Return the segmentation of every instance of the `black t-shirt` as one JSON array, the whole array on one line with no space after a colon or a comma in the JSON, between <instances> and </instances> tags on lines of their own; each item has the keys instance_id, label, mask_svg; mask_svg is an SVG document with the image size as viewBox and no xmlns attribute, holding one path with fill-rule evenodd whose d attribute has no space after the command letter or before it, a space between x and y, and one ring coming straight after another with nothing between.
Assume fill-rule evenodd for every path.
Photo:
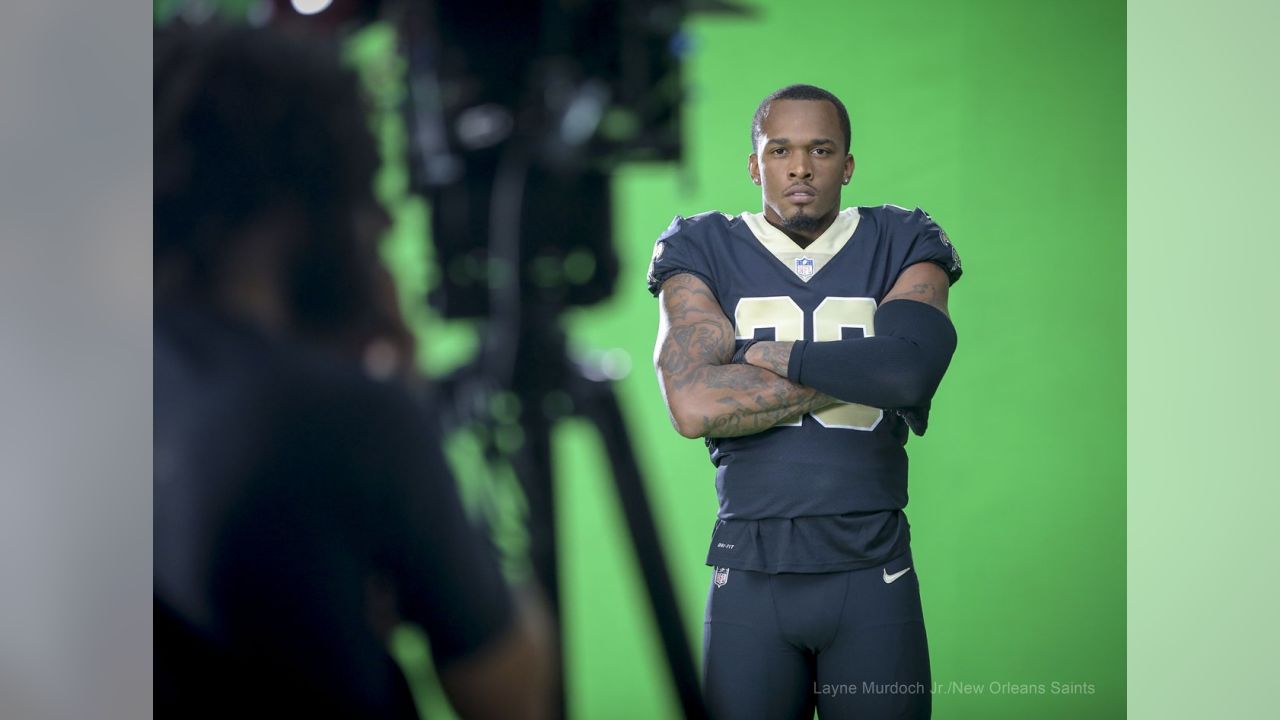
<instances>
[{"instance_id":1,"label":"black t-shirt","mask_svg":"<svg viewBox=\"0 0 1280 720\"><path fill-rule=\"evenodd\" d=\"M910 538L903 509L907 503L907 425L895 412L854 404L841 404L752 435L708 440L720 507L707 562L713 565L770 572L831 572L875 565L905 552ZM921 261L939 264L953 283L961 276L960 258L942 230L924 211L890 206L846 208L820 237L803 249L759 214L732 216L712 212L686 219L677 217L656 243L648 280L650 291L656 296L665 280L678 273L696 274L709 286L740 339L831 341L874 335L874 311L906 268Z\"/></svg>"},{"instance_id":2,"label":"black t-shirt","mask_svg":"<svg viewBox=\"0 0 1280 720\"><path fill-rule=\"evenodd\" d=\"M376 577L392 588L400 616L425 628L437 666L462 658L505 630L512 621L511 601L489 542L468 524L440 448L440 432L429 413L396 385L374 382L352 367L265 337L224 318L187 308L157 308L155 323L154 416L154 588L157 605L157 699L179 688L213 687L223 708L273 707L299 713L315 710L327 716L406 717L412 710L405 685L368 622L370 582ZM273 694L240 706L252 693ZM185 704L201 698L175 698Z\"/></svg>"}]
</instances>

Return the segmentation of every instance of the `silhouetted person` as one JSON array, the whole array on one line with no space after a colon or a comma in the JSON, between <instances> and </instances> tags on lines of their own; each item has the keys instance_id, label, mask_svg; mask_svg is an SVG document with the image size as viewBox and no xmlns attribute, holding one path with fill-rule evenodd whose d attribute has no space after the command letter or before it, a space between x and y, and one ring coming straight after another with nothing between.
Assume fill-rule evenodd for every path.
<instances>
[{"instance_id":1,"label":"silhouetted person","mask_svg":"<svg viewBox=\"0 0 1280 720\"><path fill-rule=\"evenodd\" d=\"M337 48L247 28L175 26L156 32L154 89L155 175L154 557L156 700L158 716L417 717L405 680L385 649L385 633L400 617L425 628L444 689L463 717L541 717L549 713L548 638L544 613L507 589L488 541L468 524L439 445L434 416L400 381L411 365L412 346L374 246L387 221L371 193L377 156L354 75L339 64Z\"/></svg>"}]
</instances>

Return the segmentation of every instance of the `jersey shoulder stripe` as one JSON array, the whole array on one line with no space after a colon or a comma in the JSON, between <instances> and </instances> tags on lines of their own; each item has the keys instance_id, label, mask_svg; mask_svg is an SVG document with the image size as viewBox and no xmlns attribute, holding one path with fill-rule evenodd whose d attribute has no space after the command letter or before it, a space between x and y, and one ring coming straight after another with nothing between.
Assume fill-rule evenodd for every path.
<instances>
[{"instance_id":1,"label":"jersey shoulder stripe","mask_svg":"<svg viewBox=\"0 0 1280 720\"><path fill-rule=\"evenodd\" d=\"M736 217L719 211L708 211L688 217L676 215L665 231L658 238L659 242L667 240L680 233L690 233L689 239L693 240L700 239L705 233L713 228L727 226L737 219Z\"/></svg>"},{"instance_id":2,"label":"jersey shoulder stripe","mask_svg":"<svg viewBox=\"0 0 1280 720\"><path fill-rule=\"evenodd\" d=\"M677 215L655 243L648 274L649 291L656 297L666 279L683 272L699 276L710 286L714 286L713 257L716 253L716 247L725 241L742 221L738 218L718 211L709 211L687 218Z\"/></svg>"}]
</instances>

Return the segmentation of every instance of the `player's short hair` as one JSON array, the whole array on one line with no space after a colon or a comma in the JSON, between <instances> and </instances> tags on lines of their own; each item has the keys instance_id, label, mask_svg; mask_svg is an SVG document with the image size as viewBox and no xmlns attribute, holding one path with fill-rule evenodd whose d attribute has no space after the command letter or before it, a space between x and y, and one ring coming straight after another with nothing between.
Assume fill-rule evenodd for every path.
<instances>
[{"instance_id":1,"label":"player's short hair","mask_svg":"<svg viewBox=\"0 0 1280 720\"><path fill-rule=\"evenodd\" d=\"M366 117L367 106L354 71L343 65L337 44L243 26L215 23L192 26L176 23L157 29L154 39L153 121L154 163L154 263L181 261L188 293L204 293L219 282L218 272L237 232L273 210L296 209L307 222L305 248L292 270L295 294L301 296L310 321L321 324L339 323L353 313L364 282L354 271L359 253L353 209L373 204L373 178L381 160Z\"/></svg>"},{"instance_id":2,"label":"player's short hair","mask_svg":"<svg viewBox=\"0 0 1280 720\"><path fill-rule=\"evenodd\" d=\"M765 97L758 106L753 117L751 132L752 148L755 153L762 130L762 125L769 112L772 103L777 100L794 100L827 101L834 106L843 135L845 153L849 152L851 143L851 128L849 116L845 106L833 93L818 87L805 84L794 84L780 89Z\"/></svg>"}]
</instances>

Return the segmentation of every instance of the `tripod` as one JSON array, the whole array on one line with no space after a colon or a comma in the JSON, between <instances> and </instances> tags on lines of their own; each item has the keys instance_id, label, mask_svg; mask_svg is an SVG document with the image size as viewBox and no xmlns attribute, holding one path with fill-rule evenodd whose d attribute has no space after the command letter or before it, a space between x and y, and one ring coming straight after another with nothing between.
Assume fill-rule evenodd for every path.
<instances>
[{"instance_id":1,"label":"tripod","mask_svg":"<svg viewBox=\"0 0 1280 720\"><path fill-rule=\"evenodd\" d=\"M525 306L515 351L512 391L519 400L519 422L525 442L509 457L527 499L529 516L530 556L535 576L546 593L551 612L564 638L561 610L551 436L555 421L554 400L569 399L568 414L586 419L598 431L609 453L612 477L647 590L647 594L680 706L686 719L706 718L706 712L690 647L683 628L671 578L662 553L660 540L612 380L591 378L567 356L564 334L559 324L560 307L536 303ZM558 692L560 712L565 713L563 663L561 659ZM473 377L481 372L474 365L462 373Z\"/></svg>"}]
</instances>

